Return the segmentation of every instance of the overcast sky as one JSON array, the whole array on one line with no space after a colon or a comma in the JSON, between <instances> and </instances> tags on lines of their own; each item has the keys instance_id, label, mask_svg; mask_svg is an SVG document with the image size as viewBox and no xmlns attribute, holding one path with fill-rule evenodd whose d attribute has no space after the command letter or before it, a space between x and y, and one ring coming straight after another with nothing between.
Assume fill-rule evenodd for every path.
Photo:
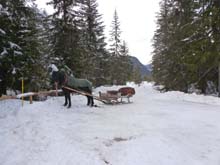
<instances>
[{"instance_id":1,"label":"overcast sky","mask_svg":"<svg viewBox=\"0 0 220 165\"><path fill-rule=\"evenodd\" d=\"M134 0L136 1L128 0L97 0L99 7L99 11L103 16L103 20L105 25L105 29L106 37L109 37L110 26L113 19L113 14L115 9L117 10L122 32L121 39L126 41L129 47L130 55L137 57L143 64L147 64L151 62L152 54L151 56L152 48L152 42L151 42L154 32L156 28L156 14L159 10L159 0ZM46 7L45 3L49 0L36 0L36 2L40 8L47 8L47 10L51 11L51 8Z\"/></svg>"}]
</instances>

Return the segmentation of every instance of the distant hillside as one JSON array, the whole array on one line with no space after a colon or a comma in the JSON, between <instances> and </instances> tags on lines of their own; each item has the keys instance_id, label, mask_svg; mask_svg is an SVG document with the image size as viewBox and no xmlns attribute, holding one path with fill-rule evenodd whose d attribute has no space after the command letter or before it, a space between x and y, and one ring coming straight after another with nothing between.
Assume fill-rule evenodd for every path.
<instances>
[{"instance_id":1,"label":"distant hillside","mask_svg":"<svg viewBox=\"0 0 220 165\"><path fill-rule=\"evenodd\" d=\"M146 76L150 76L151 74L151 69L152 71L151 64L145 65L142 64L136 57L130 56L130 59L132 63L135 68L140 68L141 73L142 77Z\"/></svg>"},{"instance_id":2,"label":"distant hillside","mask_svg":"<svg viewBox=\"0 0 220 165\"><path fill-rule=\"evenodd\" d=\"M151 73L152 71L152 64L148 64L144 66L147 68Z\"/></svg>"}]
</instances>

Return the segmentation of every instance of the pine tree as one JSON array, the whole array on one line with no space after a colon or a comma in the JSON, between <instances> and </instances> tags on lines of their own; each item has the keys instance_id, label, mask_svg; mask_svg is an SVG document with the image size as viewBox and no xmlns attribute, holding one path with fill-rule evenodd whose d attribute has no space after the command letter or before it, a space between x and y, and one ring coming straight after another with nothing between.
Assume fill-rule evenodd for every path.
<instances>
[{"instance_id":1,"label":"pine tree","mask_svg":"<svg viewBox=\"0 0 220 165\"><path fill-rule=\"evenodd\" d=\"M169 63L169 59L166 58L166 54L168 54L169 42L168 33L169 35L168 20L169 19L168 17L169 5L168 0L165 0L160 3L161 8L160 12L157 17L157 30L155 31L154 38L154 45L153 43L154 48L154 52L152 64L153 74L154 80L156 83L157 84L161 84L165 85L166 83L166 79L169 73L169 72L167 68L167 64Z\"/></svg>"},{"instance_id":2,"label":"pine tree","mask_svg":"<svg viewBox=\"0 0 220 165\"><path fill-rule=\"evenodd\" d=\"M119 67L120 77L118 78L120 82L120 84L126 84L127 81L131 81L132 76L132 72L133 68L132 63L129 57L129 50L127 45L125 41L124 40L122 46L121 44L120 52L120 56L119 58L121 62L121 65Z\"/></svg>"},{"instance_id":3,"label":"pine tree","mask_svg":"<svg viewBox=\"0 0 220 165\"><path fill-rule=\"evenodd\" d=\"M168 81L167 85L169 85L171 89L187 92L188 86L190 82L190 77L186 77L189 75L187 71L187 69L186 62L189 55L191 56L191 52L189 50L190 45L185 44L184 41L188 39L194 32L195 29L193 27L191 23L192 23L195 14L194 5L193 1L189 0L182 1L180 0L174 0L174 1L171 8L170 9L170 13L168 21L169 21L169 28L170 32L168 33L170 40L169 54L167 54L167 57L170 61L169 65L167 65L168 71L169 69Z\"/></svg>"},{"instance_id":4,"label":"pine tree","mask_svg":"<svg viewBox=\"0 0 220 165\"><path fill-rule=\"evenodd\" d=\"M133 73L132 77L133 81L137 84L140 84L142 82L141 71L140 73L140 68L139 67L135 68L137 67L133 68L133 72L131 73Z\"/></svg>"},{"instance_id":5,"label":"pine tree","mask_svg":"<svg viewBox=\"0 0 220 165\"><path fill-rule=\"evenodd\" d=\"M102 20L102 16L99 14L97 9L98 7L96 0L85 0L83 4L81 6L81 28L83 32L80 39L83 46L84 54L83 59L83 63L85 67L83 77L85 77L92 81L94 85L98 86L103 84L105 81L104 71L105 69L105 62L103 59L107 54L105 47L106 46L104 32L104 28Z\"/></svg>"},{"instance_id":6,"label":"pine tree","mask_svg":"<svg viewBox=\"0 0 220 165\"><path fill-rule=\"evenodd\" d=\"M209 81L216 83L218 60L219 62L219 19L219 2L214 0L210 1L205 0L201 1L194 1L186 0L188 1L174 0L164 0L158 20L158 28L154 37L154 47L155 49L153 59L153 75L156 82L164 85L167 90L176 90L187 91L187 88L193 84L197 86L204 93Z\"/></svg>"},{"instance_id":7,"label":"pine tree","mask_svg":"<svg viewBox=\"0 0 220 165\"><path fill-rule=\"evenodd\" d=\"M176 90L187 91L188 86L190 83L189 77L187 77L189 73L187 60L188 62L191 57L192 53L189 45L186 44L186 42L193 34L195 29L192 25L193 20L195 12L194 6L194 2L189 0L185 1L175 0L164 0L161 4L161 11L158 17L158 28L155 34L154 39L154 46L155 48L153 60L153 75L157 83L163 84L167 90Z\"/></svg>"},{"instance_id":8,"label":"pine tree","mask_svg":"<svg viewBox=\"0 0 220 165\"><path fill-rule=\"evenodd\" d=\"M194 84L205 93L209 81L213 82L217 85L217 72L218 60L219 56L217 43L218 43L219 34L214 32L215 27L219 28L219 16L219 10L220 9L216 10L214 1L207 1L199 1L196 5L195 11L194 18L191 24L194 29L194 33L185 41L185 45L187 45L189 50L193 55L189 55L188 58L187 64L190 71L190 75L191 79L189 81Z\"/></svg>"},{"instance_id":9,"label":"pine tree","mask_svg":"<svg viewBox=\"0 0 220 165\"><path fill-rule=\"evenodd\" d=\"M121 55L120 52L121 45L121 41L120 34L121 36L120 24L118 16L117 11L115 10L112 23L111 26L112 30L110 32L110 43L111 41L110 50L110 56L111 54L110 62L111 66L110 71L111 83L113 84L117 84L121 82L118 82L120 78L120 72L119 68L121 64L121 60L119 59Z\"/></svg>"},{"instance_id":10,"label":"pine tree","mask_svg":"<svg viewBox=\"0 0 220 165\"><path fill-rule=\"evenodd\" d=\"M37 8L36 7L32 8L35 10L36 15L36 19L35 19L37 27L37 38L36 38L39 43L38 48L40 55L38 60L35 64L35 69L38 74L37 73L38 76L33 77L31 83L29 91L37 91L41 89L47 89L51 87L49 85L50 81L50 77L48 74L48 64L50 60L50 56L49 51L50 53L50 48L49 44L50 44L49 40L50 36L49 30L50 25L51 25L47 18L48 18L48 13L47 15L46 11L41 11Z\"/></svg>"},{"instance_id":11,"label":"pine tree","mask_svg":"<svg viewBox=\"0 0 220 165\"><path fill-rule=\"evenodd\" d=\"M82 47L80 44L80 34L81 32L79 28L79 24L77 8L81 3L80 1L70 0L53 0L48 3L48 4L53 6L55 10L55 12L50 16L52 27L50 31L52 34L52 36L50 40L51 50L50 56L52 57L52 61L56 61L58 66L61 65L61 66L66 65L71 68L74 72L76 76L80 76L82 74L83 68L81 61L82 61Z\"/></svg>"},{"instance_id":12,"label":"pine tree","mask_svg":"<svg viewBox=\"0 0 220 165\"><path fill-rule=\"evenodd\" d=\"M36 15L35 10L31 7L25 5L27 1L23 0L2 0L0 5L1 11L0 9L1 35L0 47L1 57L0 55L1 61L0 59L1 80L2 91L4 94L7 88L14 89L20 89L20 80L22 76L25 80L25 84L29 84L31 80L39 75L37 71L38 69L36 64L40 58L39 43L37 37L38 32L36 24Z\"/></svg>"},{"instance_id":13,"label":"pine tree","mask_svg":"<svg viewBox=\"0 0 220 165\"><path fill-rule=\"evenodd\" d=\"M110 49L112 56L117 57L121 56L120 55L121 38L120 34L121 36L120 24L118 16L117 11L115 10L112 23L111 28L113 29L110 32L110 42L113 43L109 46L111 47Z\"/></svg>"}]
</instances>

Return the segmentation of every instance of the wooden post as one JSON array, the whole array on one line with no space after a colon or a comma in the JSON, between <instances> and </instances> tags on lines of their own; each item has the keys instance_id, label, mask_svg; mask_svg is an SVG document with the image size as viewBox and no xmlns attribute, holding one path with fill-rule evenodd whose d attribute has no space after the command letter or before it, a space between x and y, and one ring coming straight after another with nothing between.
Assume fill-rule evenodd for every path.
<instances>
[{"instance_id":1,"label":"wooden post","mask_svg":"<svg viewBox=\"0 0 220 165\"><path fill-rule=\"evenodd\" d=\"M29 100L30 100L30 104L34 103L33 102L33 96L31 94Z\"/></svg>"},{"instance_id":2,"label":"wooden post","mask_svg":"<svg viewBox=\"0 0 220 165\"><path fill-rule=\"evenodd\" d=\"M24 92L24 79L22 77L22 95ZM22 96L22 108L24 104L24 96Z\"/></svg>"}]
</instances>

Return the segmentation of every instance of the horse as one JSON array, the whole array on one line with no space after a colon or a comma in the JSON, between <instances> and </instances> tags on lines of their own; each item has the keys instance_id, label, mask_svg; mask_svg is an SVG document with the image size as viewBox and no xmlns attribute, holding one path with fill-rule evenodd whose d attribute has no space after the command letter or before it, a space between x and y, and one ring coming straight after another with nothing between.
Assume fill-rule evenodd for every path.
<instances>
[{"instance_id":1,"label":"horse","mask_svg":"<svg viewBox=\"0 0 220 165\"><path fill-rule=\"evenodd\" d=\"M92 83L86 79L82 79L74 78L76 77L72 74L73 75L67 75L65 71L66 70L61 69L60 72L57 68L57 70L52 70L52 81L62 87L63 92L65 97L65 101L64 106L68 106L66 107L69 108L71 107L71 98L70 93L72 92L64 87L64 86L75 89L75 90L79 90L89 94L90 95L86 95L87 99L87 105L93 107L94 105L94 101L92 96Z\"/></svg>"}]
</instances>

